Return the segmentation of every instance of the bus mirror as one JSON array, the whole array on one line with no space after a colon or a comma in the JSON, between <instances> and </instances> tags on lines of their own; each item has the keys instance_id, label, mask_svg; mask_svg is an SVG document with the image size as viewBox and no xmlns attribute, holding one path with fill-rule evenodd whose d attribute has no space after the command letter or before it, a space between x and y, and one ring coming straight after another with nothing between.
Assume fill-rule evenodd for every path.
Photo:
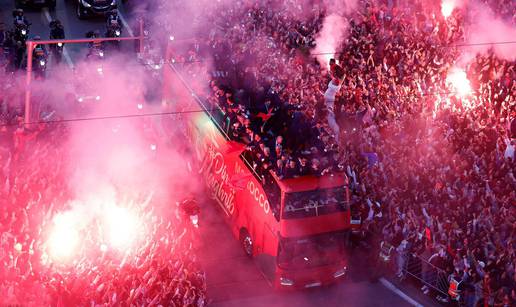
<instances>
[{"instance_id":1,"label":"bus mirror","mask_svg":"<svg viewBox=\"0 0 516 307\"><path fill-rule=\"evenodd\" d=\"M272 208L272 211L273 215L278 222L279 220L279 212L276 208Z\"/></svg>"}]
</instances>

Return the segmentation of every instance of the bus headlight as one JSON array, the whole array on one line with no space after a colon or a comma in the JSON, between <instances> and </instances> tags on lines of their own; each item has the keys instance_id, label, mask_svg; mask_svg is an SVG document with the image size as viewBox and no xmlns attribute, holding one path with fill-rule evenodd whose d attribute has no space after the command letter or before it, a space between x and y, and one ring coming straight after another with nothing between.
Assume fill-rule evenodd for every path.
<instances>
[{"instance_id":1,"label":"bus headlight","mask_svg":"<svg viewBox=\"0 0 516 307\"><path fill-rule=\"evenodd\" d=\"M294 281L291 280L283 277L280 277L280 284L284 286L292 286L294 285Z\"/></svg>"},{"instance_id":2,"label":"bus headlight","mask_svg":"<svg viewBox=\"0 0 516 307\"><path fill-rule=\"evenodd\" d=\"M342 268L341 270L339 270L334 273L334 278L338 278L346 274L347 270L347 267Z\"/></svg>"},{"instance_id":3,"label":"bus headlight","mask_svg":"<svg viewBox=\"0 0 516 307\"><path fill-rule=\"evenodd\" d=\"M82 5L86 8L90 8L91 6L89 3L83 0L81 0Z\"/></svg>"},{"instance_id":4,"label":"bus headlight","mask_svg":"<svg viewBox=\"0 0 516 307\"><path fill-rule=\"evenodd\" d=\"M191 215L190 217L191 223L192 221L193 226L197 228L198 226L198 215Z\"/></svg>"}]
</instances>

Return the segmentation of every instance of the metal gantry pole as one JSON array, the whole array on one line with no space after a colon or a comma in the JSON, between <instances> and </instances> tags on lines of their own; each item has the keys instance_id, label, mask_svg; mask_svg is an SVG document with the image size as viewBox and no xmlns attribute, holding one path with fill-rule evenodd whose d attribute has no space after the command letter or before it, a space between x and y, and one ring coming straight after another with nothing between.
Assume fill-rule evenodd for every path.
<instances>
[{"instance_id":1,"label":"metal gantry pole","mask_svg":"<svg viewBox=\"0 0 516 307\"><path fill-rule=\"evenodd\" d=\"M32 72L32 67L33 49L36 44L53 44L64 43L62 44L79 43L101 42L108 41L119 41L140 40L140 50L142 50L143 46L144 35L143 30L143 21L140 26L141 32L139 36L133 37L106 38L82 39L62 39L48 40L28 41L26 42L27 50L27 66L26 77L25 100L25 115L24 122L25 126L29 126L32 122L31 113L32 110L31 105L31 94Z\"/></svg>"},{"instance_id":2,"label":"metal gantry pole","mask_svg":"<svg viewBox=\"0 0 516 307\"><path fill-rule=\"evenodd\" d=\"M24 122L27 127L31 122L31 92L32 70L33 41L28 41L26 42L27 50L27 67L26 78L25 101L25 117Z\"/></svg>"},{"instance_id":3,"label":"metal gantry pole","mask_svg":"<svg viewBox=\"0 0 516 307\"><path fill-rule=\"evenodd\" d=\"M139 21L140 32L139 41L140 39L139 50L140 54L143 54L144 50L144 22L143 18L140 18Z\"/></svg>"}]
</instances>

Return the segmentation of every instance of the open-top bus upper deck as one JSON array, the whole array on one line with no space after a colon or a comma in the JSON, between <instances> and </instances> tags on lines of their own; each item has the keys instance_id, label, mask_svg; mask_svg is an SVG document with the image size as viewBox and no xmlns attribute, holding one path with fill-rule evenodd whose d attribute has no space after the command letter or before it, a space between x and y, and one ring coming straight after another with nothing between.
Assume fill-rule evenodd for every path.
<instances>
[{"instance_id":1,"label":"open-top bus upper deck","mask_svg":"<svg viewBox=\"0 0 516 307\"><path fill-rule=\"evenodd\" d=\"M169 70L165 79L165 100L173 100L175 111L181 111L179 124L191 144L193 155L199 163L199 171L206 180L208 193L220 206L233 233L240 241L246 253L256 258L265 275L277 286L291 286L310 287L332 282L345 274L347 263L345 255L345 246L346 235L352 227L347 184L348 180L344 172L339 169L333 172L280 178L272 169L260 170L256 168L257 161L249 158L246 143L232 137L229 130L231 126L223 109L200 98L173 65L166 65Z\"/></svg>"}]
</instances>

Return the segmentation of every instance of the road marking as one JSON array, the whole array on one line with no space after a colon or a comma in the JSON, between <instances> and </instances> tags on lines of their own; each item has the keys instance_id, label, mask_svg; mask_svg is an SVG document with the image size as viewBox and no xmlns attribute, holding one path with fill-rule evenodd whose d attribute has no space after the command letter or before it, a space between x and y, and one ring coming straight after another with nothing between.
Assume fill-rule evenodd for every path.
<instances>
[{"instance_id":1,"label":"road marking","mask_svg":"<svg viewBox=\"0 0 516 307\"><path fill-rule=\"evenodd\" d=\"M414 307L424 307L424 306L413 299L399 289L390 282L386 280L386 279L382 277L379 281L381 282L383 286L390 290L399 296Z\"/></svg>"},{"instance_id":2,"label":"road marking","mask_svg":"<svg viewBox=\"0 0 516 307\"><path fill-rule=\"evenodd\" d=\"M119 17L124 27L125 28L126 28L128 34L132 37L134 37L134 34L126 21L126 20L123 16L121 12L118 12Z\"/></svg>"},{"instance_id":3,"label":"road marking","mask_svg":"<svg viewBox=\"0 0 516 307\"><path fill-rule=\"evenodd\" d=\"M66 48L66 46L64 46L63 49L63 54L66 61L69 67L72 69L74 68L74 65L72 60ZM47 8L43 8L42 10L46 19L48 22L49 24L52 20L52 18Z\"/></svg>"}]
</instances>

